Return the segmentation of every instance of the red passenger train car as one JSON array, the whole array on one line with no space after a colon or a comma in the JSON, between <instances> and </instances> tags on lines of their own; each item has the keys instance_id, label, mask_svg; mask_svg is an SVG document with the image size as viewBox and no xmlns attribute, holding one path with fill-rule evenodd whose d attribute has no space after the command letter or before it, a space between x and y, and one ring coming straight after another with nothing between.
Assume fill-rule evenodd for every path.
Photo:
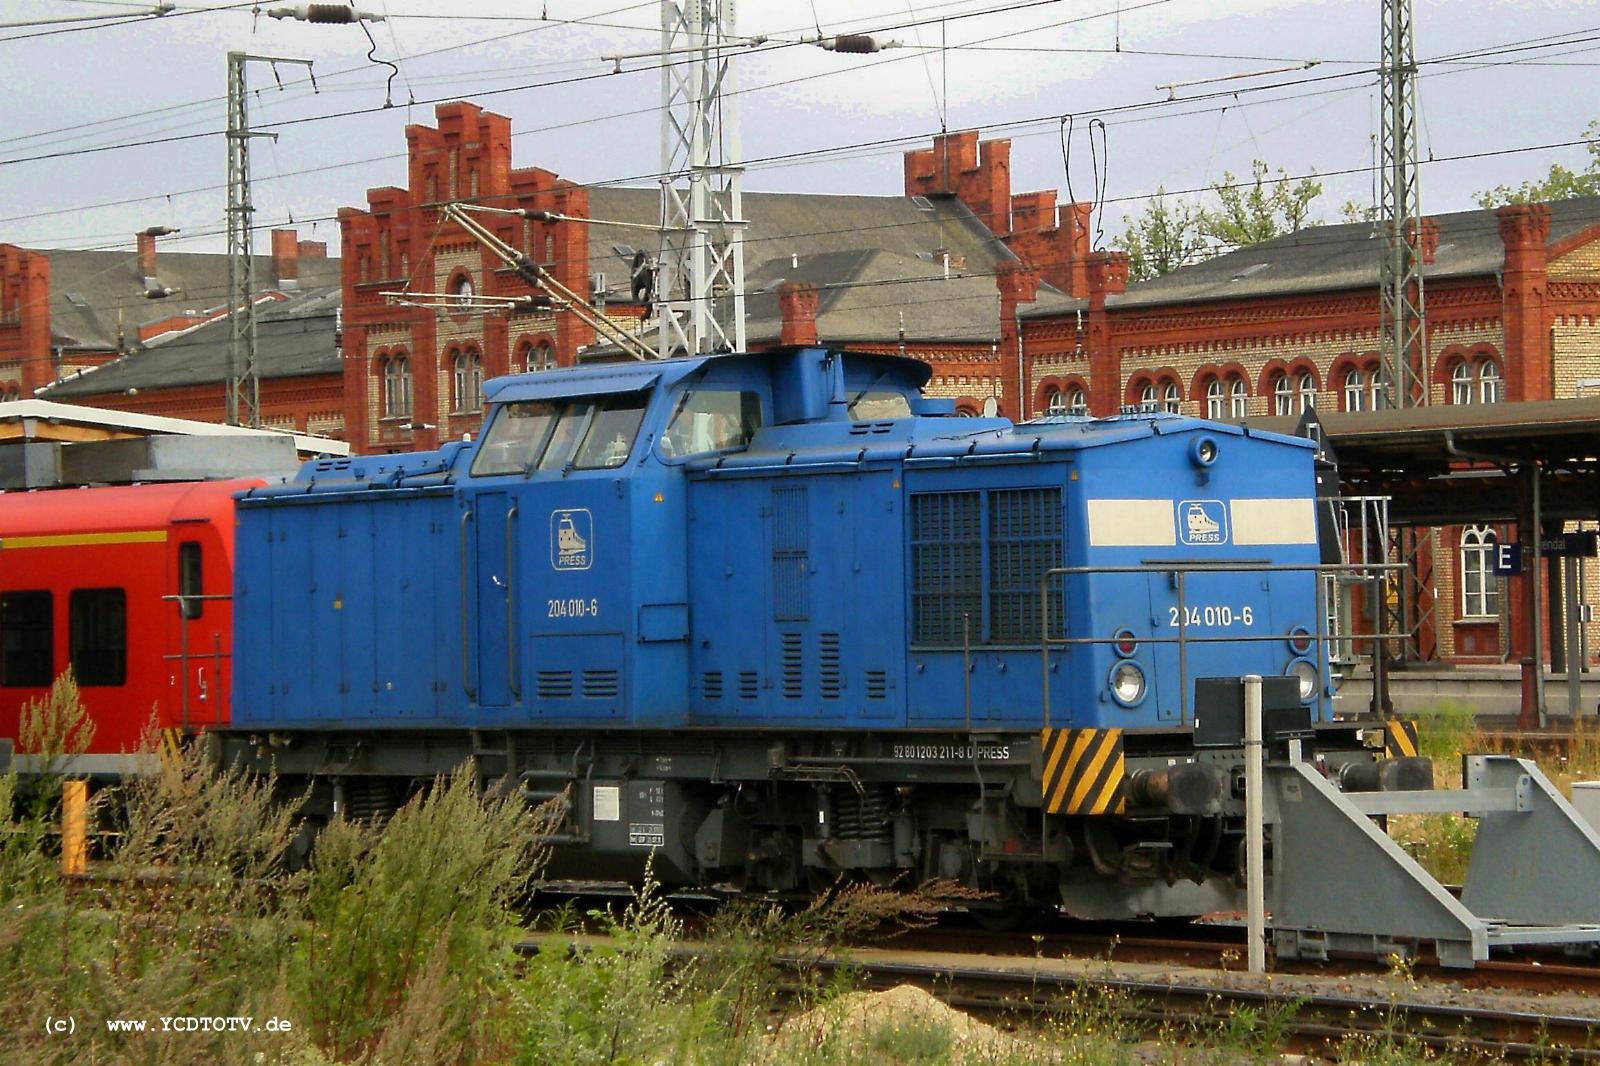
<instances>
[{"instance_id":1,"label":"red passenger train car","mask_svg":"<svg viewBox=\"0 0 1600 1066\"><path fill-rule=\"evenodd\" d=\"M0 749L10 741L24 770L30 765L18 736L23 703L46 695L53 680L70 666L76 675L85 705L96 726L89 752L74 764L75 771L96 775L118 775L136 769L135 752L147 727L190 730L226 723L231 693L234 493L265 483L255 479L0 493Z\"/></svg>"}]
</instances>

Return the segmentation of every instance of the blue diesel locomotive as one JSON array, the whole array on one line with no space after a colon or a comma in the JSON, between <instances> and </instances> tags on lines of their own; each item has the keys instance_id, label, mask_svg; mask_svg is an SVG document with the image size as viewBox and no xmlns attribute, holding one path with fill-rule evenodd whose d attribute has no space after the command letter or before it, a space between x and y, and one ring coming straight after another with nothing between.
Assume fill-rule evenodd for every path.
<instances>
[{"instance_id":1,"label":"blue diesel locomotive","mask_svg":"<svg viewBox=\"0 0 1600 1066\"><path fill-rule=\"evenodd\" d=\"M637 879L648 854L665 883L774 894L809 891L843 874L884 882L947 878L989 892L996 908L1060 905L1078 915L1189 914L1237 906L1241 814L1238 721L1197 679L1265 674L1280 717L1332 777L1374 766L1359 725L1334 719L1325 651L1313 443L1146 410L1106 419L955 419L951 403L922 396L929 368L908 358L808 349L559 370L492 381L482 437L427 453L313 461L289 484L252 490L238 499L234 724L213 736L219 756L310 785L307 818L384 815L434 775L472 758L485 785L564 805L552 875L590 881Z\"/></svg>"}]
</instances>

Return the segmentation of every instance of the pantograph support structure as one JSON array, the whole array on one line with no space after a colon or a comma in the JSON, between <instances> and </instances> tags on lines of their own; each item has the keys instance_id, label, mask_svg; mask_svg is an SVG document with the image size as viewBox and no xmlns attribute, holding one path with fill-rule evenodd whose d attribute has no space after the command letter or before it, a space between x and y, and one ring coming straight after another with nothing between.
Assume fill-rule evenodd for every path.
<instances>
[{"instance_id":1,"label":"pantograph support structure","mask_svg":"<svg viewBox=\"0 0 1600 1066\"><path fill-rule=\"evenodd\" d=\"M227 424L261 426L259 369L256 362L256 332L253 236L253 207L250 184L249 145L252 137L262 136L276 138L276 134L250 131L248 119L246 65L250 61L302 65L311 70L311 60L252 55L241 52L228 52L227 205L228 303L231 323L228 352L228 376L225 392L225 415Z\"/></svg>"},{"instance_id":2,"label":"pantograph support structure","mask_svg":"<svg viewBox=\"0 0 1600 1066\"><path fill-rule=\"evenodd\" d=\"M654 299L660 337L657 347L663 356L745 350L742 171L736 96L731 92L730 63L735 50L748 44L735 38L735 0L662 0L661 207L660 240Z\"/></svg>"}]
</instances>

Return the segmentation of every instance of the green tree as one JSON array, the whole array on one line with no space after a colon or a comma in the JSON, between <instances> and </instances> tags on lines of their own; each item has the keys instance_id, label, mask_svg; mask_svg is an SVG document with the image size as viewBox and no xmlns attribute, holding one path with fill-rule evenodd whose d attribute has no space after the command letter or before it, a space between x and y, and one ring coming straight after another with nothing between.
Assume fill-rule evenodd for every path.
<instances>
[{"instance_id":1,"label":"green tree","mask_svg":"<svg viewBox=\"0 0 1600 1066\"><path fill-rule=\"evenodd\" d=\"M1169 199L1163 187L1147 204L1142 214L1132 220L1124 233L1113 239L1113 244L1128 253L1130 258L1130 280L1136 282L1163 275L1205 257L1208 244L1198 225L1199 207L1182 199Z\"/></svg>"},{"instance_id":2,"label":"green tree","mask_svg":"<svg viewBox=\"0 0 1600 1066\"><path fill-rule=\"evenodd\" d=\"M1266 163L1257 159L1252 165L1250 178L1242 181L1229 171L1209 189L1213 203L1189 201L1170 197L1162 187L1112 243L1130 254L1130 280L1136 282L1159 276L1203 259L1318 224L1311 216L1311 208L1324 189L1314 177L1293 180L1281 167L1273 178Z\"/></svg>"},{"instance_id":3,"label":"green tree","mask_svg":"<svg viewBox=\"0 0 1600 1066\"><path fill-rule=\"evenodd\" d=\"M1229 171L1212 188L1219 206L1201 210L1201 231L1224 250L1261 242L1314 225L1310 215L1311 207L1324 188L1313 176L1295 181L1280 167L1277 177L1270 177L1267 164L1259 159L1253 162L1249 181L1240 181Z\"/></svg>"},{"instance_id":4,"label":"green tree","mask_svg":"<svg viewBox=\"0 0 1600 1066\"><path fill-rule=\"evenodd\" d=\"M1585 129L1586 148L1590 157L1588 165L1582 171L1575 171L1559 163L1553 164L1544 179L1523 182L1520 186L1514 187L1503 184L1475 194L1474 199L1481 207L1492 208L1510 204L1543 202L1585 196L1600 195L1600 121L1592 121Z\"/></svg>"}]
</instances>

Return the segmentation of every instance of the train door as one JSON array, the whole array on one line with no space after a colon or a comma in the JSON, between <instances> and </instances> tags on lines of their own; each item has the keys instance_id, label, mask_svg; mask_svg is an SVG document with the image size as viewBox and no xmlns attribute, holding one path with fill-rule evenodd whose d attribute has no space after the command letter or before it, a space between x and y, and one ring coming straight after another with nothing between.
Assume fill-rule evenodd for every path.
<instances>
[{"instance_id":1,"label":"train door","mask_svg":"<svg viewBox=\"0 0 1600 1066\"><path fill-rule=\"evenodd\" d=\"M177 647L167 649L177 690L176 724L186 729L223 723L231 692L231 648L223 644L231 628L226 622L232 607L218 571L224 563L199 535L204 526L177 526L173 562L176 578L176 600L163 597L161 611L177 618Z\"/></svg>"},{"instance_id":2,"label":"train door","mask_svg":"<svg viewBox=\"0 0 1600 1066\"><path fill-rule=\"evenodd\" d=\"M473 657L476 662L477 702L486 707L510 706L519 685L515 618L517 509L507 492L482 492L475 497L469 521L473 546L475 607L468 624L474 630Z\"/></svg>"}]
</instances>

